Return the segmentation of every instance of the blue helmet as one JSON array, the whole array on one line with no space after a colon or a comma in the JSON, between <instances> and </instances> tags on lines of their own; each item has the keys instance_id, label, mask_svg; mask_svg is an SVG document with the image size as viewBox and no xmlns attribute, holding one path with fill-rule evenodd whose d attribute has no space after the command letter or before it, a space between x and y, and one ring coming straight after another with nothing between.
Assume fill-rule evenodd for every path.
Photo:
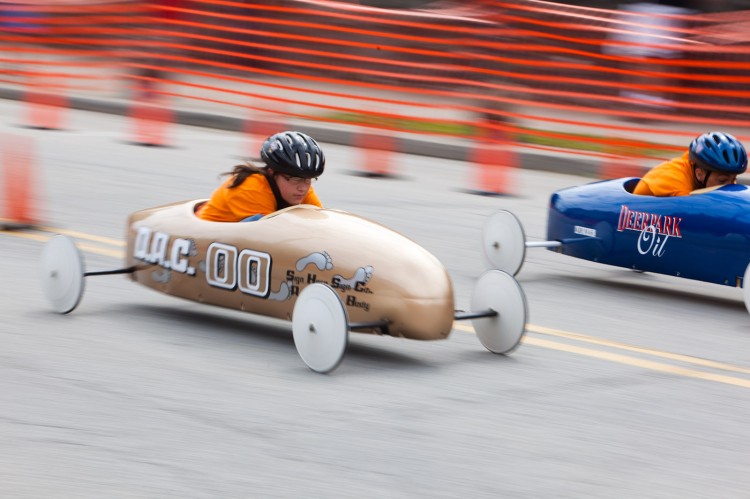
<instances>
[{"instance_id":1,"label":"blue helmet","mask_svg":"<svg viewBox=\"0 0 750 499\"><path fill-rule=\"evenodd\" d=\"M692 140L689 147L689 160L696 166L709 171L715 171L733 174L741 174L746 171L748 160L747 152L741 142L731 135L723 132L707 132Z\"/></svg>"}]
</instances>

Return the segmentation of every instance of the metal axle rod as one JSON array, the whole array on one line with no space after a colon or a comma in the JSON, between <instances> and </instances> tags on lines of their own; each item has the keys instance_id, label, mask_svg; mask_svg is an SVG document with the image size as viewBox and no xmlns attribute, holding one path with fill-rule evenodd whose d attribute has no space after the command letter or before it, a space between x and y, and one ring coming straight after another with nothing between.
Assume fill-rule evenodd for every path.
<instances>
[{"instance_id":1,"label":"metal axle rod","mask_svg":"<svg viewBox=\"0 0 750 499\"><path fill-rule=\"evenodd\" d=\"M545 248L558 247L562 246L562 242L558 241L526 241L525 246L529 248L540 247Z\"/></svg>"},{"instance_id":2,"label":"metal axle rod","mask_svg":"<svg viewBox=\"0 0 750 499\"><path fill-rule=\"evenodd\" d=\"M495 317L499 314L496 310L489 309L482 311L471 311L467 312L463 311L454 311L454 320L464 320L478 318L482 318Z\"/></svg>"},{"instance_id":3,"label":"metal axle rod","mask_svg":"<svg viewBox=\"0 0 750 499\"><path fill-rule=\"evenodd\" d=\"M94 276L107 275L122 274L131 273L136 271L136 266L131 266L131 267L119 269L104 271L85 272L83 277Z\"/></svg>"}]
</instances>

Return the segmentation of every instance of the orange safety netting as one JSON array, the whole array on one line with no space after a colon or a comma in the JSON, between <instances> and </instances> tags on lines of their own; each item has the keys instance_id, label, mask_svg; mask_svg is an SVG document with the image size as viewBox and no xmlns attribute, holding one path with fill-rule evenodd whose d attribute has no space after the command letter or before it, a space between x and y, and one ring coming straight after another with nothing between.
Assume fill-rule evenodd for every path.
<instances>
[{"instance_id":1,"label":"orange safety netting","mask_svg":"<svg viewBox=\"0 0 750 499\"><path fill-rule=\"evenodd\" d=\"M713 128L725 129L746 140L750 103L749 12L707 15L685 10L608 10L531 0L515 2L483 1L434 4L433 9L383 9L340 1L292 0L270 4L222 0L200 0L48 2L37 1L0 7L1 84L49 88L51 79L66 81L59 87L94 98L132 95L147 86L149 92L187 109L218 105L230 112L348 124L404 132L465 138L512 137L532 148L575 150L588 155L618 154L647 158L665 158L684 148L693 136Z\"/></svg>"}]
</instances>

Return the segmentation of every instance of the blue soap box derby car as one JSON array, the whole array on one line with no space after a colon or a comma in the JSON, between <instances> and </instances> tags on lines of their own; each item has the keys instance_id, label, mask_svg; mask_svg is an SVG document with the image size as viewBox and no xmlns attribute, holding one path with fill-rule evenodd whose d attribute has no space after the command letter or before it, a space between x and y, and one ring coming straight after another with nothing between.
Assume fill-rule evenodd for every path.
<instances>
[{"instance_id":1,"label":"blue soap box derby car","mask_svg":"<svg viewBox=\"0 0 750 499\"><path fill-rule=\"evenodd\" d=\"M520 221L509 211L499 211L488 217L483 232L483 253L489 266L517 275L523 263L527 247L542 247L570 256L613 266L742 288L745 305L750 311L750 287L743 286L750 276L750 189L745 185L732 184L694 191L690 196L668 197L643 196L631 194L640 178L623 178L595 182L553 192L548 206L547 241L526 241Z\"/></svg>"}]
</instances>

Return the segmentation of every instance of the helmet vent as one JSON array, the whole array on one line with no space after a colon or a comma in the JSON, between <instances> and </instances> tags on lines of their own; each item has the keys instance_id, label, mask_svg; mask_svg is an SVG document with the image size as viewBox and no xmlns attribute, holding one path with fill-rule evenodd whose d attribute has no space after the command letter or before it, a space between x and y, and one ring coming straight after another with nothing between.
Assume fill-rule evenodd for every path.
<instances>
[{"instance_id":1,"label":"helmet vent","mask_svg":"<svg viewBox=\"0 0 750 499\"><path fill-rule=\"evenodd\" d=\"M747 167L747 154L743 145L736 138L729 134L721 132L709 132L698 137L692 141L689 150L691 161L707 170L724 172L732 174L740 174L745 172Z\"/></svg>"},{"instance_id":2,"label":"helmet vent","mask_svg":"<svg viewBox=\"0 0 750 499\"><path fill-rule=\"evenodd\" d=\"M314 139L301 132L291 131L286 131L275 134L267 139L261 147L261 158L274 172L281 173L296 177L311 178L320 176L324 172L325 157Z\"/></svg>"}]
</instances>

